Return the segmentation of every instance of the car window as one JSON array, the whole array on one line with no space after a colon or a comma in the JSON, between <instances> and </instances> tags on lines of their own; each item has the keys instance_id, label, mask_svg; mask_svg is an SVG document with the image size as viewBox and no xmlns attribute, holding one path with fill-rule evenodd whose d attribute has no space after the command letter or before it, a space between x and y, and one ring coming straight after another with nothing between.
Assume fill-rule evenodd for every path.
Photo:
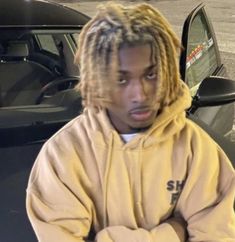
<instances>
[{"instance_id":1,"label":"car window","mask_svg":"<svg viewBox=\"0 0 235 242\"><path fill-rule=\"evenodd\" d=\"M78 33L76 34L72 34L72 37L76 44L78 39L79 34Z\"/></svg>"},{"instance_id":2,"label":"car window","mask_svg":"<svg viewBox=\"0 0 235 242\"><path fill-rule=\"evenodd\" d=\"M40 34L36 35L37 37L37 39L42 50L45 50L54 54L59 55L59 52L54 39L53 40L53 36L50 34Z\"/></svg>"},{"instance_id":3,"label":"car window","mask_svg":"<svg viewBox=\"0 0 235 242\"><path fill-rule=\"evenodd\" d=\"M216 69L218 65L216 55L215 44L212 36L210 31L209 31L207 22L205 18L204 14L199 12L194 18L191 24L191 27L188 36L187 56L186 63L186 76L185 78L186 82L190 88L193 97L194 96L199 85L202 80L206 77L212 74Z\"/></svg>"}]
</instances>

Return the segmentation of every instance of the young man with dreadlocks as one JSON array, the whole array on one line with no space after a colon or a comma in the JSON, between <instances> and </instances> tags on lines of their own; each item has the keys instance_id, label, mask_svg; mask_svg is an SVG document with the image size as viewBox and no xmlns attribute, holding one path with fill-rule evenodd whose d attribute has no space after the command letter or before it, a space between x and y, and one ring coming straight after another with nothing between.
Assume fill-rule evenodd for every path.
<instances>
[{"instance_id":1,"label":"young man with dreadlocks","mask_svg":"<svg viewBox=\"0 0 235 242\"><path fill-rule=\"evenodd\" d=\"M75 61L80 65L81 82L78 87L83 99L84 109L82 114L70 122L46 142L37 158L30 176L27 192L27 208L28 214L39 241L44 242L77 242L87 240L90 231L94 231L94 240L98 242L164 242L195 241L235 242L235 220L233 207L235 191L235 174L230 162L221 149L207 134L194 123L185 117L185 111L190 105L191 99L188 88L180 79L178 60L180 44L166 19L158 11L147 4L125 7L114 3L110 3L101 7L98 13L83 29L79 38L79 46Z\"/></svg>"}]
</instances>

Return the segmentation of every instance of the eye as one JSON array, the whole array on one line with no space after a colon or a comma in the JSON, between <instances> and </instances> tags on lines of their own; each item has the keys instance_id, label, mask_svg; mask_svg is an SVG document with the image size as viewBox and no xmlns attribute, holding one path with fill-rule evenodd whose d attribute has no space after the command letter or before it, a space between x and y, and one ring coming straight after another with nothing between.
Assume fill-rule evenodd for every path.
<instances>
[{"instance_id":1,"label":"eye","mask_svg":"<svg viewBox=\"0 0 235 242\"><path fill-rule=\"evenodd\" d=\"M126 78L120 78L118 81L119 86L120 85L124 85L128 83L126 82L128 82Z\"/></svg>"},{"instance_id":2,"label":"eye","mask_svg":"<svg viewBox=\"0 0 235 242\"><path fill-rule=\"evenodd\" d=\"M150 71L152 72L149 72L146 76L147 79L151 80L156 79L156 75L157 76L155 72L154 71Z\"/></svg>"}]
</instances>

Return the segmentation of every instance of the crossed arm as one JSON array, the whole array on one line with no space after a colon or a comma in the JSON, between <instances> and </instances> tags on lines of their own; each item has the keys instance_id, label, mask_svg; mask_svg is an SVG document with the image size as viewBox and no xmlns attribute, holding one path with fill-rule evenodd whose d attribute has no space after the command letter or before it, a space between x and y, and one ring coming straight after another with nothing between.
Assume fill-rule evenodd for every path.
<instances>
[{"instance_id":1,"label":"crossed arm","mask_svg":"<svg viewBox=\"0 0 235 242\"><path fill-rule=\"evenodd\" d=\"M169 242L167 241L176 242L184 242L188 241L187 227L187 223L180 217L172 217L167 220L150 231L145 230L140 228L136 230L132 230L127 228L123 226L118 226L108 227L100 231L96 236L95 241L98 242L120 242L124 241L133 242Z\"/></svg>"},{"instance_id":2,"label":"crossed arm","mask_svg":"<svg viewBox=\"0 0 235 242\"><path fill-rule=\"evenodd\" d=\"M42 242L60 241L67 242L80 242L89 241L88 235L91 224L89 212L84 207L81 211L81 207L73 206L65 208L50 206L51 205L42 200L38 200L38 194L35 194L32 190L28 190L28 196L27 203L28 213L38 239ZM187 224L181 217L172 217L162 223L149 231L141 228L138 228L134 230L123 226L113 226L107 227L95 234L91 241L100 242L164 242L168 241L175 242L182 242L187 241ZM31 203L34 203L33 207Z\"/></svg>"},{"instance_id":3,"label":"crossed arm","mask_svg":"<svg viewBox=\"0 0 235 242\"><path fill-rule=\"evenodd\" d=\"M180 242L182 242L187 241L188 237L187 227L187 223L183 218L178 216L179 217L173 217L167 220L166 223L169 223L172 227L176 233L179 238Z\"/></svg>"}]
</instances>

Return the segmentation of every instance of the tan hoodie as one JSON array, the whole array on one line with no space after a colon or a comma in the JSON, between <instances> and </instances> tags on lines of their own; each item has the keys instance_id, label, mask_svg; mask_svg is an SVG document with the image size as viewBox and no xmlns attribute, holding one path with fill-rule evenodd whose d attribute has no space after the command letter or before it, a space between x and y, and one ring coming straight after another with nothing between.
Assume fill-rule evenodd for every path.
<instances>
[{"instance_id":1,"label":"tan hoodie","mask_svg":"<svg viewBox=\"0 0 235 242\"><path fill-rule=\"evenodd\" d=\"M43 147L33 167L29 181L27 192L27 212L39 241L44 242L78 242L86 239L91 228L96 232L96 242L180 242L171 225L163 222L174 214L181 214L188 224L189 241L235 242L235 217L233 207L235 192L235 174L231 164L221 149L207 134L191 121L186 119L184 111L189 105L191 99L186 92L183 96L166 108L157 116L156 121L148 131L138 134L129 143L124 143L117 132L113 129L104 110L97 113L91 110L85 110L83 114L71 121L51 138Z\"/></svg>"}]
</instances>

